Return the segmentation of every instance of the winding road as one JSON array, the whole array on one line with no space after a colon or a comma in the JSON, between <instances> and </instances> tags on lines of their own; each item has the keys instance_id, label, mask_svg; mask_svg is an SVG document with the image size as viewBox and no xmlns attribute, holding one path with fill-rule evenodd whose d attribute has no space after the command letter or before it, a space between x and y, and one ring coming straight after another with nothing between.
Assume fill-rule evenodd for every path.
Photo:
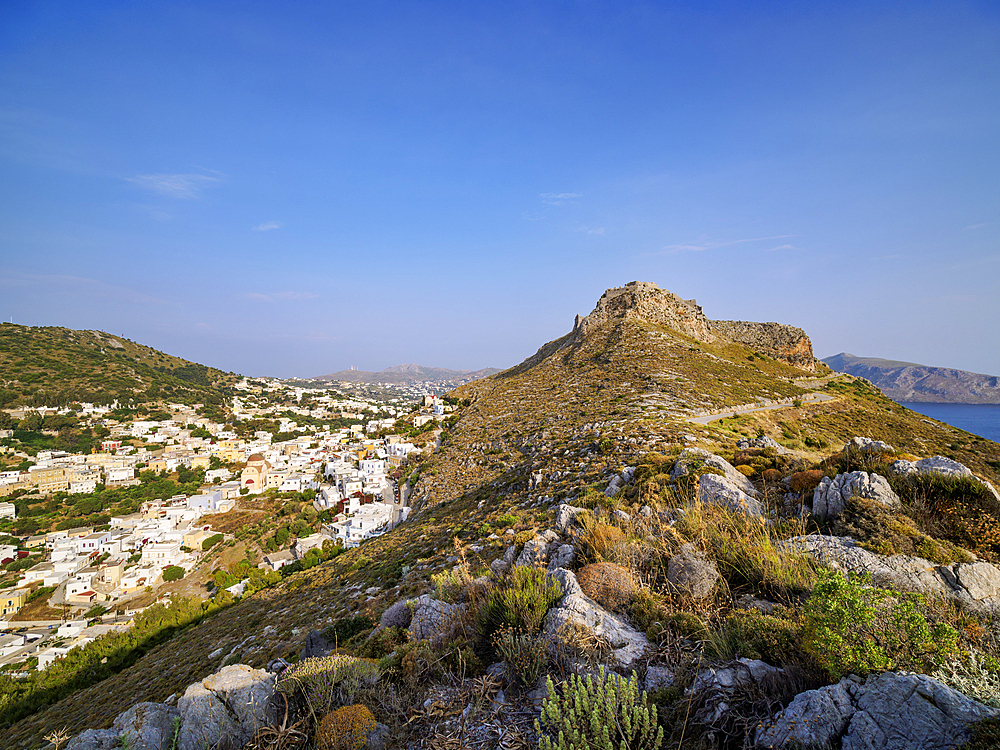
<instances>
[{"instance_id":1,"label":"winding road","mask_svg":"<svg viewBox=\"0 0 1000 750\"><path fill-rule=\"evenodd\" d=\"M745 414L791 407L793 404L782 403L756 407L749 407L723 411L722 413L687 418L685 421L692 423L706 425L713 421L731 416L734 414ZM835 400L835 397L827 394L817 393L816 392L805 394L800 398L803 404L821 402Z\"/></svg>"}]
</instances>

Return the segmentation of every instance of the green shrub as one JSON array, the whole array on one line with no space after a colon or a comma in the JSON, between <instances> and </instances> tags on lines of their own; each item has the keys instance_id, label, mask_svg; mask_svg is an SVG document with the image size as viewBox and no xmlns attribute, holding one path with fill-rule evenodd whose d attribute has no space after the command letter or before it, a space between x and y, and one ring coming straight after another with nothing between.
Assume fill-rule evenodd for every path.
<instances>
[{"instance_id":1,"label":"green shrub","mask_svg":"<svg viewBox=\"0 0 1000 750\"><path fill-rule=\"evenodd\" d=\"M162 575L164 582L170 582L180 580L184 577L185 571L183 567L172 565L164 569Z\"/></svg>"},{"instance_id":2,"label":"green shrub","mask_svg":"<svg viewBox=\"0 0 1000 750\"><path fill-rule=\"evenodd\" d=\"M500 528L513 527L518 521L518 516L511 514L503 514L496 519L496 525Z\"/></svg>"},{"instance_id":3,"label":"green shrub","mask_svg":"<svg viewBox=\"0 0 1000 750\"><path fill-rule=\"evenodd\" d=\"M542 637L537 635L527 635L518 632L511 628L502 628L493 635L493 643L495 652L504 660L523 686L533 686L542 672L548 661L548 653L546 640Z\"/></svg>"},{"instance_id":4,"label":"green shrub","mask_svg":"<svg viewBox=\"0 0 1000 750\"><path fill-rule=\"evenodd\" d=\"M945 623L929 624L920 607L924 600L918 595L877 589L865 584L864 580L848 580L838 572L822 571L818 582L805 607L804 647L835 680L853 672L860 675L899 668L924 671L942 657L956 653L958 633Z\"/></svg>"},{"instance_id":5,"label":"green shrub","mask_svg":"<svg viewBox=\"0 0 1000 750\"><path fill-rule=\"evenodd\" d=\"M802 633L802 623L796 619L775 616L751 609L734 611L726 617L720 631L711 635L710 642L713 657L727 662L739 656L762 660L770 664L779 665L801 661L803 656L800 645Z\"/></svg>"},{"instance_id":6,"label":"green shrub","mask_svg":"<svg viewBox=\"0 0 1000 750\"><path fill-rule=\"evenodd\" d=\"M352 703L358 690L377 681L381 673L379 664L372 660L339 654L306 659L289 667L283 672L276 685L278 690L288 695L298 694L305 698L313 709L320 713L326 713L336 706Z\"/></svg>"},{"instance_id":7,"label":"green shrub","mask_svg":"<svg viewBox=\"0 0 1000 750\"><path fill-rule=\"evenodd\" d=\"M480 614L480 634L487 641L500 629L508 627L529 635L537 633L547 612L562 596L562 588L558 581L548 579L545 570L520 566L515 566L505 578L495 582L488 592Z\"/></svg>"},{"instance_id":8,"label":"green shrub","mask_svg":"<svg viewBox=\"0 0 1000 750\"><path fill-rule=\"evenodd\" d=\"M202 548L205 552L223 540L223 534L218 533L209 537L202 542Z\"/></svg>"},{"instance_id":9,"label":"green shrub","mask_svg":"<svg viewBox=\"0 0 1000 750\"><path fill-rule=\"evenodd\" d=\"M601 667L597 677L572 675L562 687L561 693L557 692L549 676L547 696L543 701L540 720L536 720L535 727L539 735L538 750L616 750L658 750L663 741L663 729L657 725L657 708L638 687L638 677L634 672L628 680Z\"/></svg>"},{"instance_id":10,"label":"green shrub","mask_svg":"<svg viewBox=\"0 0 1000 750\"><path fill-rule=\"evenodd\" d=\"M364 615L339 619L323 630L323 636L338 646L342 646L356 636L371 630L375 624L373 619Z\"/></svg>"},{"instance_id":11,"label":"green shrub","mask_svg":"<svg viewBox=\"0 0 1000 750\"><path fill-rule=\"evenodd\" d=\"M358 704L341 707L324 717L316 729L316 747L320 750L357 750L366 746L368 735L377 724L372 713L366 706Z\"/></svg>"}]
</instances>

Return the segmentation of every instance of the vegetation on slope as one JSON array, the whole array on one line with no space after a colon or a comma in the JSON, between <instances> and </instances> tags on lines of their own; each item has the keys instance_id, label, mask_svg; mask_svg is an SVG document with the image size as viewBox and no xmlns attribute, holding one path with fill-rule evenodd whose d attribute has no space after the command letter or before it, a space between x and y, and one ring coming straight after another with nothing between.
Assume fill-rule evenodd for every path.
<instances>
[{"instance_id":1,"label":"vegetation on slope","mask_svg":"<svg viewBox=\"0 0 1000 750\"><path fill-rule=\"evenodd\" d=\"M0 327L0 407L29 406L64 406L75 402L137 404L162 400L191 404L220 405L238 376L179 358L117 336L97 331L79 331L58 327L34 327L3 323Z\"/></svg>"}]
</instances>

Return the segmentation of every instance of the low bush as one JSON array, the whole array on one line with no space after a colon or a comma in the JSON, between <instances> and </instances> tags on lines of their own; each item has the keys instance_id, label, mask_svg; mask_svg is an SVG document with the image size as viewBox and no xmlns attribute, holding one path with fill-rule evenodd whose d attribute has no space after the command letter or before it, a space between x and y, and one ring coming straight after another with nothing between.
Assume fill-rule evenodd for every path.
<instances>
[{"instance_id":1,"label":"low bush","mask_svg":"<svg viewBox=\"0 0 1000 750\"><path fill-rule=\"evenodd\" d=\"M619 527L595 520L591 515L578 514L577 519L583 528L581 543L584 558L591 562L615 561L622 557L622 551L627 541L625 533Z\"/></svg>"},{"instance_id":2,"label":"low bush","mask_svg":"<svg viewBox=\"0 0 1000 750\"><path fill-rule=\"evenodd\" d=\"M282 674L276 685L277 689L287 695L298 695L305 699L315 712L325 713L337 706L352 703L358 690L377 681L382 673L379 664L373 660L338 654L324 657L309 658L287 668Z\"/></svg>"},{"instance_id":3,"label":"low bush","mask_svg":"<svg viewBox=\"0 0 1000 750\"><path fill-rule=\"evenodd\" d=\"M991 560L1000 559L1000 504L985 485L971 477L930 474L910 474L902 476L889 476L889 482L893 489L913 510L914 516L921 530L933 537L950 541Z\"/></svg>"},{"instance_id":4,"label":"low bush","mask_svg":"<svg viewBox=\"0 0 1000 750\"><path fill-rule=\"evenodd\" d=\"M892 511L874 500L855 497L846 502L843 514L831 521L828 527L831 534L838 536L849 536L861 543L863 547L878 554L889 556L897 554L922 557L940 564L959 562L971 562L973 558L968 552L947 541L936 540L922 533L912 518Z\"/></svg>"},{"instance_id":5,"label":"low bush","mask_svg":"<svg viewBox=\"0 0 1000 750\"><path fill-rule=\"evenodd\" d=\"M757 610L735 610L726 617L719 630L713 633L709 640L710 652L714 658L727 661L742 657L761 660L773 665L782 666L791 663L800 663L808 659L801 648L802 621L789 610L779 608L780 615L766 614Z\"/></svg>"},{"instance_id":6,"label":"low bush","mask_svg":"<svg viewBox=\"0 0 1000 750\"><path fill-rule=\"evenodd\" d=\"M838 572L822 571L815 588L805 606L804 617L803 648L836 680L852 672L860 675L899 668L925 672L943 659L958 653L958 633L946 623L929 623L922 610L923 599L920 595L877 589L868 585L865 579L849 580Z\"/></svg>"},{"instance_id":7,"label":"low bush","mask_svg":"<svg viewBox=\"0 0 1000 750\"><path fill-rule=\"evenodd\" d=\"M503 628L493 635L494 650L506 663L521 685L527 687L533 686L543 671L548 661L548 652L546 640L539 635L526 635L509 628Z\"/></svg>"},{"instance_id":8,"label":"low bush","mask_svg":"<svg viewBox=\"0 0 1000 750\"><path fill-rule=\"evenodd\" d=\"M826 474L820 470L808 470L806 471L796 472L789 477L789 486L792 491L799 493L800 497L810 496Z\"/></svg>"},{"instance_id":9,"label":"low bush","mask_svg":"<svg viewBox=\"0 0 1000 750\"><path fill-rule=\"evenodd\" d=\"M479 630L483 640L489 642L497 631L503 628L511 628L525 634L537 633L547 612L562 596L562 589L558 581L548 579L545 570L515 565L505 577L494 582L487 592L479 614Z\"/></svg>"},{"instance_id":10,"label":"low bush","mask_svg":"<svg viewBox=\"0 0 1000 750\"><path fill-rule=\"evenodd\" d=\"M316 745L318 750L358 750L366 746L369 733L375 728L376 722L371 712L366 706L358 704L345 706L330 713L321 720L316 732Z\"/></svg>"},{"instance_id":11,"label":"low bush","mask_svg":"<svg viewBox=\"0 0 1000 750\"><path fill-rule=\"evenodd\" d=\"M984 704L996 708L1000 708L1000 666L996 658L980 653L975 650L970 650L966 657L950 659L931 675L935 679Z\"/></svg>"},{"instance_id":12,"label":"low bush","mask_svg":"<svg viewBox=\"0 0 1000 750\"><path fill-rule=\"evenodd\" d=\"M370 617L361 615L352 617L339 619L322 631L324 638L340 647L360 634L368 632L374 627L375 623Z\"/></svg>"},{"instance_id":13,"label":"low bush","mask_svg":"<svg viewBox=\"0 0 1000 750\"><path fill-rule=\"evenodd\" d=\"M657 708L638 687L638 677L635 673L628 679L607 671L602 666L596 676L588 675L584 678L574 674L557 692L550 676L547 683L547 697L543 699L541 714L535 725L539 736L539 750L573 750L577 748L647 750L658 750L663 743L663 729L657 725Z\"/></svg>"},{"instance_id":14,"label":"low bush","mask_svg":"<svg viewBox=\"0 0 1000 750\"><path fill-rule=\"evenodd\" d=\"M618 613L625 613L630 609L637 589L636 581L630 570L616 563L590 563L577 572L578 583L585 594L606 609Z\"/></svg>"},{"instance_id":15,"label":"low bush","mask_svg":"<svg viewBox=\"0 0 1000 750\"><path fill-rule=\"evenodd\" d=\"M205 539L202 543L202 547L203 551L206 551L222 541L224 537L222 533L217 533Z\"/></svg>"}]
</instances>

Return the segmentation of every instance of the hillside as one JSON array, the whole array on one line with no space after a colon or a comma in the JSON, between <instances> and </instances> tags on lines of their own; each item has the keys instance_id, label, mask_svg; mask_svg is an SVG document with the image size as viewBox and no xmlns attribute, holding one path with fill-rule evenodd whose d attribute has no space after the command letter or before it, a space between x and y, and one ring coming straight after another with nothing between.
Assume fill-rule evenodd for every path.
<instances>
[{"instance_id":1,"label":"hillside","mask_svg":"<svg viewBox=\"0 0 1000 750\"><path fill-rule=\"evenodd\" d=\"M942 652L898 643L882 661L840 663L828 643L810 640L807 615L822 606L828 564L793 550L790 540L804 534L853 535L865 555L924 554L914 578L926 585L928 570L947 562L956 576L971 559L1000 561L1000 511L974 480L954 481L950 490L974 492L955 501L912 493L919 482L891 479L905 502L891 512L858 502L839 520L808 516L819 480L860 468L887 473L890 462L940 455L961 463L984 479L1000 485L1000 445L913 413L851 375L837 375L813 359L807 335L789 325L710 321L695 303L646 283L606 291L593 312L523 363L449 392L461 407L433 454L407 467L414 511L409 521L313 569L303 571L180 633L124 670L20 721L7 735L11 747L27 748L49 729L109 726L114 717L138 701L161 701L230 662L262 667L278 656L296 660L311 628L358 635L338 641L343 651L380 659L387 675L361 699L393 733L392 747L459 748L464 737L478 737L474 747L534 748L531 654L520 651L529 685L509 670L484 676L485 667L505 656L486 628L498 593L515 591L517 576L504 572L514 560L542 566L558 555L572 604L557 611L579 630L550 628L552 608L539 641L537 620L521 642L555 678L602 663L643 679L664 678L650 692L669 747L712 749L753 747L754 730L804 691L836 685L843 674L877 674L895 668L928 674ZM1000 656L989 619L938 601L913 600L916 614L883 610L900 600L898 592L878 604L878 624L930 621L935 636L957 632L955 646ZM705 670L742 670L738 657L760 660L776 668L764 682L749 681L748 693L705 693ZM710 571L706 590L678 588L677 560L682 568ZM423 640L415 612L427 610L427 623L451 622L453 628L437 640ZM704 490L724 479L746 490L730 507ZM592 631L572 618L574 606L587 606L615 630ZM884 453L859 454L841 448L856 435L887 442ZM390 626L368 641L370 623L347 618L384 615ZM625 653L629 641L648 644L640 659ZM703 426L689 420L707 410L721 417ZM734 417L729 410L750 404L766 409ZM737 440L770 438L762 447L738 447ZM577 580L589 598L573 593Z\"/></svg>"},{"instance_id":2,"label":"hillside","mask_svg":"<svg viewBox=\"0 0 1000 750\"><path fill-rule=\"evenodd\" d=\"M35 327L2 323L0 327L0 407L33 406L59 406L74 402L136 404L164 400L182 403L218 403L237 380L238 376L167 354L124 338L99 331L80 331L59 327Z\"/></svg>"},{"instance_id":3,"label":"hillside","mask_svg":"<svg viewBox=\"0 0 1000 750\"><path fill-rule=\"evenodd\" d=\"M377 372L354 370L345 370L313 378L311 380L332 381L341 381L367 383L409 384L422 383L446 385L450 387L482 378L500 371L496 368L486 368L478 370L452 370L444 368L428 367L412 364L404 364L387 368Z\"/></svg>"},{"instance_id":4,"label":"hillside","mask_svg":"<svg viewBox=\"0 0 1000 750\"><path fill-rule=\"evenodd\" d=\"M833 370L868 379L890 398L896 401L977 404L1000 404L1000 377L969 372L950 368L932 367L911 363L867 357L859 357L845 352L823 359Z\"/></svg>"}]
</instances>

